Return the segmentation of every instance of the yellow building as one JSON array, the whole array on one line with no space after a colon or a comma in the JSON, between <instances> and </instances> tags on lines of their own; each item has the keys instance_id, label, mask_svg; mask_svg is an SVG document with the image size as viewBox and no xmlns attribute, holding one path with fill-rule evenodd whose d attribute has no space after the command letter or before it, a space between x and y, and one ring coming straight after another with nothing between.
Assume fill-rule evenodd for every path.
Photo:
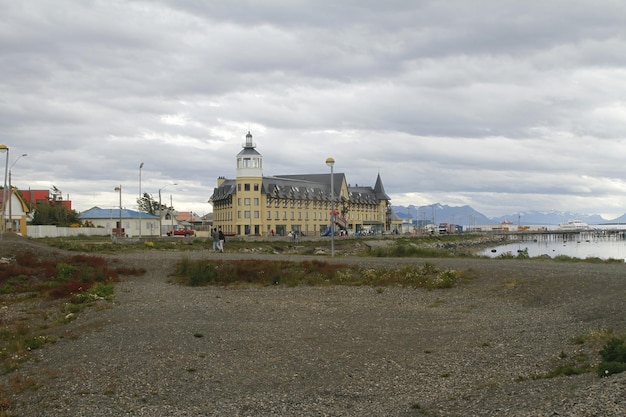
<instances>
[{"instance_id":1,"label":"yellow building","mask_svg":"<svg viewBox=\"0 0 626 417\"><path fill-rule=\"evenodd\" d=\"M263 177L262 157L252 140L252 135L248 132L242 151L236 157L236 179L218 178L217 185L209 201L213 205L214 225L228 235L274 235L285 236L291 231L306 236L318 236L329 232L333 217L331 207L331 187L334 191L334 200L336 232L345 231L352 233L379 233L391 231L392 225L392 216L389 197L385 191L379 174L373 187L348 185L345 175L341 173L333 173L333 188L331 184L331 174L280 175L269 177Z\"/></svg>"}]
</instances>

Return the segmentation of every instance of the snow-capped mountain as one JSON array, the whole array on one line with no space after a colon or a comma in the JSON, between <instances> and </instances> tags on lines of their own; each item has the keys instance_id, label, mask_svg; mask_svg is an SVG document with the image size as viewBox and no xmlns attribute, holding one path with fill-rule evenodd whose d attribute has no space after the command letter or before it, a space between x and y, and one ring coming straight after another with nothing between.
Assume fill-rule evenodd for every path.
<instances>
[{"instance_id":1,"label":"snow-capped mountain","mask_svg":"<svg viewBox=\"0 0 626 417\"><path fill-rule=\"evenodd\" d=\"M412 205L407 206L391 206L397 217L435 223L448 223L461 225L480 224L495 224L503 222L509 222L530 225L555 225L576 219L591 225L595 224L616 223L626 223L626 214L616 219L604 219L602 216L558 211L528 211L490 218L485 216L467 205L463 206L450 206L437 203L430 205L417 207Z\"/></svg>"}]
</instances>

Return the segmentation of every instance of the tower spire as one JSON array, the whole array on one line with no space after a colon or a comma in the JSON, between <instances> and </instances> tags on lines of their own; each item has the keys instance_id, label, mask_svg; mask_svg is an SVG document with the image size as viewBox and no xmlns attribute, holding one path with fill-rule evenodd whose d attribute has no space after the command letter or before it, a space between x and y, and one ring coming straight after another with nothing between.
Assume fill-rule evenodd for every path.
<instances>
[{"instance_id":1,"label":"tower spire","mask_svg":"<svg viewBox=\"0 0 626 417\"><path fill-rule=\"evenodd\" d=\"M257 146L253 143L253 137L250 131L249 130L246 136L246 141L243 147L246 149L253 149Z\"/></svg>"}]
</instances>

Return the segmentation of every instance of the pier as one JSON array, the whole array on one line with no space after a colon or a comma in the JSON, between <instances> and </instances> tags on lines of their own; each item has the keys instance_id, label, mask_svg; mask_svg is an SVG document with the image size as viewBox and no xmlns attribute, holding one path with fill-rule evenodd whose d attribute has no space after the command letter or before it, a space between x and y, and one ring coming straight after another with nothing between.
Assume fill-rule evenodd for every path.
<instances>
[{"instance_id":1,"label":"pier","mask_svg":"<svg viewBox=\"0 0 626 417\"><path fill-rule=\"evenodd\" d=\"M626 240L626 229L612 228L593 229L564 230L555 229L553 230L534 230L512 231L495 231L491 233L496 236L500 236L508 240L521 241L549 241L553 240L562 241L575 241L579 242L611 239L612 240Z\"/></svg>"}]
</instances>

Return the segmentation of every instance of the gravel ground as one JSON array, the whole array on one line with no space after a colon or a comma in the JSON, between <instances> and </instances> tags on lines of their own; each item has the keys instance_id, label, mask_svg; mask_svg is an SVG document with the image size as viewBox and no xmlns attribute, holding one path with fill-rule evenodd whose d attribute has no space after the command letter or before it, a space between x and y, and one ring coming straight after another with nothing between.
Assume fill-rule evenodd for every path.
<instances>
[{"instance_id":1,"label":"gravel ground","mask_svg":"<svg viewBox=\"0 0 626 417\"><path fill-rule=\"evenodd\" d=\"M66 337L35 352L37 356L18 371L21 378L37 378L39 388L16 395L11 415L28 416L513 416L626 416L626 373L602 379L591 373L576 376L536 379L531 377L554 369L589 347L572 343L572 338L608 329L625 334L626 265L478 259L428 259L438 267L468 270L476 279L454 289L428 291L423 289L354 287L190 288L166 283L175 263L183 257L236 259L261 255L160 252L131 253L113 256L121 264L147 268L143 277L129 277L117 285L113 308L90 308L65 327ZM332 261L375 265L409 263L423 264L425 259L336 258ZM277 255L267 255L271 259L288 259ZM290 255L290 261L304 258Z\"/></svg>"}]
</instances>

